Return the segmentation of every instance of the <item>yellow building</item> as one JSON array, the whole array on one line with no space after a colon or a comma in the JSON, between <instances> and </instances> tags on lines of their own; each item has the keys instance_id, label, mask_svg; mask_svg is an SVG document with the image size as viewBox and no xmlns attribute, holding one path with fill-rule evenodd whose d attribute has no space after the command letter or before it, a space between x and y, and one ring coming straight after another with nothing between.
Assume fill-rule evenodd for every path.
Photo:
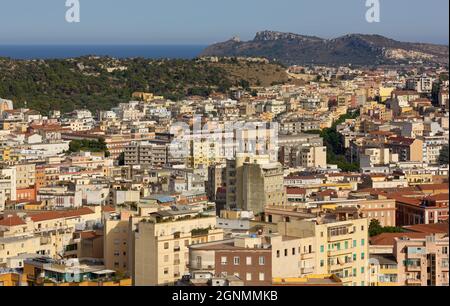
<instances>
[{"instance_id":1,"label":"yellow building","mask_svg":"<svg viewBox=\"0 0 450 306\"><path fill-rule=\"evenodd\" d=\"M27 282L27 278L26 275L13 272L8 272L4 273L0 272L0 287L21 286L26 286Z\"/></svg>"},{"instance_id":2,"label":"yellow building","mask_svg":"<svg viewBox=\"0 0 450 306\"><path fill-rule=\"evenodd\" d=\"M5 162L9 161L10 160L11 148L9 147L4 147L0 148L0 161Z\"/></svg>"}]
</instances>

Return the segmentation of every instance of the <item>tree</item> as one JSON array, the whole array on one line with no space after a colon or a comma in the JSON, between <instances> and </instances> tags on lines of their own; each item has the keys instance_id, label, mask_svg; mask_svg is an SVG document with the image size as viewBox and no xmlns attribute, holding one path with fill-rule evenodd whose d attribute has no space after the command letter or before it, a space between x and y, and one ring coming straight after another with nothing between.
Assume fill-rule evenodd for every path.
<instances>
[{"instance_id":1,"label":"tree","mask_svg":"<svg viewBox=\"0 0 450 306\"><path fill-rule=\"evenodd\" d=\"M449 146L447 145L445 145L441 150L439 157L439 164L441 165L445 165L449 164Z\"/></svg>"},{"instance_id":2,"label":"tree","mask_svg":"<svg viewBox=\"0 0 450 306\"><path fill-rule=\"evenodd\" d=\"M376 236L383 233L401 233L405 231L400 227L382 227L379 221L375 219L372 219L369 226L369 236L371 237Z\"/></svg>"},{"instance_id":3,"label":"tree","mask_svg":"<svg viewBox=\"0 0 450 306\"><path fill-rule=\"evenodd\" d=\"M121 166L125 165L125 153L124 152L120 153L120 154L118 158L118 162L119 166Z\"/></svg>"}]
</instances>

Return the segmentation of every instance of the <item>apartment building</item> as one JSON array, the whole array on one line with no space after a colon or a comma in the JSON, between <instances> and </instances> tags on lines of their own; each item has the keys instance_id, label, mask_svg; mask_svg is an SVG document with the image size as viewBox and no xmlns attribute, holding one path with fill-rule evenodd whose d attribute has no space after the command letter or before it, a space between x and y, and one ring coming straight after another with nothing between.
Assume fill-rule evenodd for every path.
<instances>
[{"instance_id":1,"label":"apartment building","mask_svg":"<svg viewBox=\"0 0 450 306\"><path fill-rule=\"evenodd\" d=\"M190 272L192 277L199 273L208 273L214 277L232 275L243 281L244 285L254 286L263 285L271 285L274 278L292 278L303 277L314 274L314 258L313 237L304 238L289 236L283 236L277 233L272 234L267 233L239 235L231 239L215 242L190 246Z\"/></svg>"},{"instance_id":2,"label":"apartment building","mask_svg":"<svg viewBox=\"0 0 450 306\"><path fill-rule=\"evenodd\" d=\"M385 233L371 238L371 258L372 268L375 274L372 278L373 285L417 286L449 286L449 247L448 228L443 231L438 228L434 228L430 226L420 225L421 229L415 232L395 233ZM384 262L384 258L389 258L389 263Z\"/></svg>"},{"instance_id":3,"label":"apartment building","mask_svg":"<svg viewBox=\"0 0 450 306\"><path fill-rule=\"evenodd\" d=\"M74 239L74 233L84 229L89 226L93 226L99 223L101 219L101 206L96 206L91 209L86 207L75 210L53 211L48 211L31 214L9 214L3 217L0 221L0 264L5 264L8 259L24 254L36 254L45 255L54 258L73 256L74 250L77 255L76 247L77 243ZM74 249L68 248L73 245Z\"/></svg>"},{"instance_id":4,"label":"apartment building","mask_svg":"<svg viewBox=\"0 0 450 306\"><path fill-rule=\"evenodd\" d=\"M5 205L7 201L15 201L17 197L16 176L16 168L0 168L0 213L5 209Z\"/></svg>"},{"instance_id":5,"label":"apartment building","mask_svg":"<svg viewBox=\"0 0 450 306\"><path fill-rule=\"evenodd\" d=\"M16 171L16 188L18 189L22 189L29 188L30 186L34 187L35 183L35 164L33 163L22 163L24 164L19 164L15 165Z\"/></svg>"},{"instance_id":6,"label":"apartment building","mask_svg":"<svg viewBox=\"0 0 450 306\"><path fill-rule=\"evenodd\" d=\"M167 149L166 145L154 143L147 141L143 142L133 142L129 145L125 147L124 151L124 155L125 165L139 165L155 167L161 167L167 164Z\"/></svg>"},{"instance_id":7,"label":"apartment building","mask_svg":"<svg viewBox=\"0 0 450 306\"><path fill-rule=\"evenodd\" d=\"M309 237L313 239L313 250L312 258L314 262L311 273L318 274L334 274L342 280L343 285L350 286L367 286L369 278L369 263L368 230L369 222L367 218L363 218L357 208L350 208L340 207L319 215L319 217L304 220L300 219L289 218L284 222L278 222L278 230L280 234L296 237Z\"/></svg>"},{"instance_id":8,"label":"apartment building","mask_svg":"<svg viewBox=\"0 0 450 306\"><path fill-rule=\"evenodd\" d=\"M383 166L398 162L398 154L392 154L388 148L366 148L363 153L359 154L360 168L366 168L378 166L384 165Z\"/></svg>"},{"instance_id":9,"label":"apartment building","mask_svg":"<svg viewBox=\"0 0 450 306\"><path fill-rule=\"evenodd\" d=\"M388 139L386 147L390 149L392 154L398 154L399 161L414 161L419 162L423 161L424 156L423 153L423 141L419 139L410 138L402 137L392 137Z\"/></svg>"},{"instance_id":10,"label":"apartment building","mask_svg":"<svg viewBox=\"0 0 450 306\"><path fill-rule=\"evenodd\" d=\"M134 258L133 279L134 285L140 286L151 285L169 285L174 284L182 278L189 271L187 266L189 261L189 246L193 244L214 241L223 239L223 230L216 228L216 217L205 216L192 212L160 211L152 214L147 218L139 222L134 233Z\"/></svg>"},{"instance_id":11,"label":"apartment building","mask_svg":"<svg viewBox=\"0 0 450 306\"><path fill-rule=\"evenodd\" d=\"M208 168L208 179L205 187L208 197L209 201L216 201L216 195L219 188L221 188L225 187L226 181L226 164L213 164L215 165L210 165Z\"/></svg>"},{"instance_id":12,"label":"apartment building","mask_svg":"<svg viewBox=\"0 0 450 306\"><path fill-rule=\"evenodd\" d=\"M422 198L416 198L399 195L389 196L396 201L397 212L396 219L398 225L402 226L409 225L442 223L447 221L449 216L448 214L449 210L448 203L449 205L449 197L448 193L443 193L430 196L426 196Z\"/></svg>"},{"instance_id":13,"label":"apartment building","mask_svg":"<svg viewBox=\"0 0 450 306\"><path fill-rule=\"evenodd\" d=\"M402 285L438 286L449 286L449 240L448 235L440 234L435 234L420 238L396 238L394 246L394 255L397 259L399 270L399 279Z\"/></svg>"},{"instance_id":14,"label":"apartment building","mask_svg":"<svg viewBox=\"0 0 450 306\"><path fill-rule=\"evenodd\" d=\"M301 134L299 135L280 135L277 143L279 148L278 153L278 161L284 166L295 167L299 166L298 157L298 152L304 147L323 147L323 139L317 135L305 134Z\"/></svg>"},{"instance_id":15,"label":"apartment building","mask_svg":"<svg viewBox=\"0 0 450 306\"><path fill-rule=\"evenodd\" d=\"M227 160L227 208L238 208L244 210L251 210L256 214L262 212L267 205L275 205L282 206L284 202L283 169L280 163L270 162L268 155L254 156L243 154L238 154L235 160Z\"/></svg>"},{"instance_id":16,"label":"apartment building","mask_svg":"<svg viewBox=\"0 0 450 306\"><path fill-rule=\"evenodd\" d=\"M272 284L272 252L271 245L266 242L266 244L262 243L261 238L256 236L240 236L233 239L225 240L214 242L191 245L189 248L189 271L192 276L199 273L209 273L213 276L227 276L232 275L242 280L245 286L267 286Z\"/></svg>"},{"instance_id":17,"label":"apartment building","mask_svg":"<svg viewBox=\"0 0 450 306\"><path fill-rule=\"evenodd\" d=\"M306 168L326 168L327 164L327 148L324 146L311 146L307 147L303 147L299 150L298 155L298 160L296 164L301 167Z\"/></svg>"}]
</instances>

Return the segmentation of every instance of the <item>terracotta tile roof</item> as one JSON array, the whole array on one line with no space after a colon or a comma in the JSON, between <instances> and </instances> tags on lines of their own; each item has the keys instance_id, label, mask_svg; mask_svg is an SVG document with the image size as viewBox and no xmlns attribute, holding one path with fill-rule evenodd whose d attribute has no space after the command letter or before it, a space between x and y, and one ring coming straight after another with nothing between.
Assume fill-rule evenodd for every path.
<instances>
[{"instance_id":1,"label":"terracotta tile roof","mask_svg":"<svg viewBox=\"0 0 450 306\"><path fill-rule=\"evenodd\" d=\"M419 199L406 197L400 196L390 196L389 194L388 198L393 199L397 202L400 203L417 206L420 206L422 203L423 202Z\"/></svg>"},{"instance_id":2,"label":"terracotta tile roof","mask_svg":"<svg viewBox=\"0 0 450 306\"><path fill-rule=\"evenodd\" d=\"M7 216L4 218L0 220L0 226L13 226L24 225L26 224L21 218L16 215L11 215L13 216Z\"/></svg>"},{"instance_id":3,"label":"terracotta tile roof","mask_svg":"<svg viewBox=\"0 0 450 306\"><path fill-rule=\"evenodd\" d=\"M449 184L447 183L444 183L440 184L428 184L418 185L417 188L422 191L430 191L440 189L449 189Z\"/></svg>"},{"instance_id":4,"label":"terracotta tile roof","mask_svg":"<svg viewBox=\"0 0 450 306\"><path fill-rule=\"evenodd\" d=\"M33 220L31 221L37 222L56 219L64 218L77 217L83 215L91 214L95 212L90 209L85 207L74 210L66 211L52 211L44 212L33 215L29 217Z\"/></svg>"},{"instance_id":5,"label":"terracotta tile roof","mask_svg":"<svg viewBox=\"0 0 450 306\"><path fill-rule=\"evenodd\" d=\"M86 232L82 232L80 233L80 237L83 239L93 239L99 237L103 236L102 235L97 233L94 231L88 231Z\"/></svg>"},{"instance_id":6,"label":"terracotta tile roof","mask_svg":"<svg viewBox=\"0 0 450 306\"><path fill-rule=\"evenodd\" d=\"M407 232L403 233L383 233L379 235L370 238L370 241L371 245L394 245L395 239L396 238L400 238L404 237L411 238L417 238L422 239L426 237L428 235L425 233L410 232Z\"/></svg>"},{"instance_id":7,"label":"terracotta tile roof","mask_svg":"<svg viewBox=\"0 0 450 306\"><path fill-rule=\"evenodd\" d=\"M108 206L103 206L102 208L102 212L114 212L116 209L114 207Z\"/></svg>"},{"instance_id":8,"label":"terracotta tile roof","mask_svg":"<svg viewBox=\"0 0 450 306\"><path fill-rule=\"evenodd\" d=\"M439 223L437 224L422 224L407 226L404 227L407 231L419 233L433 234L434 233L444 233L448 234L449 232L449 224L447 223Z\"/></svg>"},{"instance_id":9,"label":"terracotta tile roof","mask_svg":"<svg viewBox=\"0 0 450 306\"><path fill-rule=\"evenodd\" d=\"M290 187L286 188L286 194L293 195L302 195L306 194L306 189L302 188L301 188Z\"/></svg>"},{"instance_id":10,"label":"terracotta tile roof","mask_svg":"<svg viewBox=\"0 0 450 306\"><path fill-rule=\"evenodd\" d=\"M427 200L436 201L449 201L449 194L447 193L440 193L442 194L438 194L432 195L426 198Z\"/></svg>"}]
</instances>

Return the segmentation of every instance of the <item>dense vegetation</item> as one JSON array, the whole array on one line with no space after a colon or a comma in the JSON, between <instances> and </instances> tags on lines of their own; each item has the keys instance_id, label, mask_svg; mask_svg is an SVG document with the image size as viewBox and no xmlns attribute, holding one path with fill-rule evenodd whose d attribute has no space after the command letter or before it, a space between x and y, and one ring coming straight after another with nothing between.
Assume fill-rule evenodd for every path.
<instances>
[{"instance_id":1,"label":"dense vegetation","mask_svg":"<svg viewBox=\"0 0 450 306\"><path fill-rule=\"evenodd\" d=\"M20 61L0 58L0 97L13 100L17 108L24 106L26 101L27 107L46 113L53 109L68 112L78 108L86 108L92 111L111 108L121 102L128 102L133 91L145 91L164 96L175 101L190 95L196 95L207 96L213 92L227 93L232 86L243 86L248 87L258 82L262 83L286 80L284 70L280 66L273 64L247 64L236 61L215 63L193 60L149 60L141 58L127 59L120 60L106 57L82 57L77 59ZM259 75L261 80L255 79L255 75Z\"/></svg>"},{"instance_id":2,"label":"dense vegetation","mask_svg":"<svg viewBox=\"0 0 450 306\"><path fill-rule=\"evenodd\" d=\"M405 231L402 228L398 227L382 227L379 221L375 219L372 219L369 226L369 236L371 237L376 236L383 233L401 233Z\"/></svg>"},{"instance_id":3,"label":"dense vegetation","mask_svg":"<svg viewBox=\"0 0 450 306\"><path fill-rule=\"evenodd\" d=\"M439 164L444 165L448 165L449 163L449 147L448 145L444 145L441 150L439 157Z\"/></svg>"},{"instance_id":4,"label":"dense vegetation","mask_svg":"<svg viewBox=\"0 0 450 306\"><path fill-rule=\"evenodd\" d=\"M345 154L345 150L341 135L337 131L337 126L341 124L348 119L354 119L359 116L359 112L354 112L343 115L333 124L331 128L326 128L321 131L320 136L323 138L324 144L327 148L327 163L332 164L336 164L342 171L347 172L353 172L359 170L359 165L356 163L351 163L346 160Z\"/></svg>"},{"instance_id":5,"label":"dense vegetation","mask_svg":"<svg viewBox=\"0 0 450 306\"><path fill-rule=\"evenodd\" d=\"M98 141L94 140L88 140L84 139L82 140L72 140L69 145L69 152L82 152L80 151L89 152L105 152L105 156L109 156L110 154L107 148L107 146L104 140L105 139L99 139Z\"/></svg>"}]
</instances>

